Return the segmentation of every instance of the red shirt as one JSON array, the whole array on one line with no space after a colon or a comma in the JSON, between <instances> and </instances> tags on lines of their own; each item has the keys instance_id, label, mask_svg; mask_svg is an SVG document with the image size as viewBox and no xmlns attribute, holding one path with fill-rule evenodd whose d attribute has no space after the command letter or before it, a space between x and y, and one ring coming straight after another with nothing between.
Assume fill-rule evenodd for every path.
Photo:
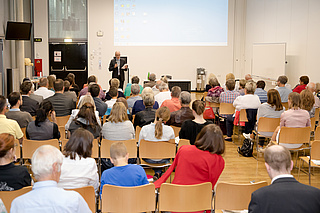
<instances>
[{"instance_id":1,"label":"red shirt","mask_svg":"<svg viewBox=\"0 0 320 213\"><path fill-rule=\"evenodd\" d=\"M174 98L167 100L166 100L162 103L160 107L164 107L165 106L169 108L170 112L173 112L179 110L181 108L181 104L179 98L172 97Z\"/></svg>"},{"instance_id":2,"label":"red shirt","mask_svg":"<svg viewBox=\"0 0 320 213\"><path fill-rule=\"evenodd\" d=\"M305 90L307 85L305 84L303 85L299 85L295 88L294 88L293 92L296 92L300 94L303 90Z\"/></svg>"}]
</instances>

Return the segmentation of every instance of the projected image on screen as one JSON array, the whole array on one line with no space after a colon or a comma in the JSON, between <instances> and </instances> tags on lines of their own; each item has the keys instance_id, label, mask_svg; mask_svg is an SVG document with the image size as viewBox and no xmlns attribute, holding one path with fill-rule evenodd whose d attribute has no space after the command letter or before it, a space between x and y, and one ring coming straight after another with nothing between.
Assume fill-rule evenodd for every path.
<instances>
[{"instance_id":1,"label":"projected image on screen","mask_svg":"<svg viewBox=\"0 0 320 213\"><path fill-rule=\"evenodd\" d=\"M114 0L114 45L117 46L227 46L228 15L228 0Z\"/></svg>"}]
</instances>

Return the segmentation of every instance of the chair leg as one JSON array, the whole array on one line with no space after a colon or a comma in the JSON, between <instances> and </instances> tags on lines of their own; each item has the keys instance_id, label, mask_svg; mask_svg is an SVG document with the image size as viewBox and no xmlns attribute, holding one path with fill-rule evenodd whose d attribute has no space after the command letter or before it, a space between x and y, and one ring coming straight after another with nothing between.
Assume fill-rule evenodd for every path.
<instances>
[{"instance_id":1,"label":"chair leg","mask_svg":"<svg viewBox=\"0 0 320 213\"><path fill-rule=\"evenodd\" d=\"M301 164L303 164L303 162L300 158L300 161L298 173L298 181L300 177Z\"/></svg>"},{"instance_id":2,"label":"chair leg","mask_svg":"<svg viewBox=\"0 0 320 213\"><path fill-rule=\"evenodd\" d=\"M309 184L311 187L311 157L310 155L309 164Z\"/></svg>"}]
</instances>

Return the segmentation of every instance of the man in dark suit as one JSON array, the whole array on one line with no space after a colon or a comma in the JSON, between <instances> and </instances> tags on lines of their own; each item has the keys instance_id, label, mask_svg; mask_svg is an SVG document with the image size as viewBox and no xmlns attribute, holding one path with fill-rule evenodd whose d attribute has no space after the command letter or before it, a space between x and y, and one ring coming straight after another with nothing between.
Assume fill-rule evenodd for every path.
<instances>
[{"instance_id":1,"label":"man in dark suit","mask_svg":"<svg viewBox=\"0 0 320 213\"><path fill-rule=\"evenodd\" d=\"M96 109L99 113L99 117L104 116L106 111L107 111L108 105L99 98L100 88L98 84L93 84L89 85L89 90L88 90L93 98L96 108Z\"/></svg>"},{"instance_id":2,"label":"man in dark suit","mask_svg":"<svg viewBox=\"0 0 320 213\"><path fill-rule=\"evenodd\" d=\"M76 103L74 102L72 97L64 95L64 83L62 79L57 79L54 83L54 87L55 93L54 95L44 100L49 100L52 104L57 117L70 115L73 108L74 110L75 108Z\"/></svg>"},{"instance_id":3,"label":"man in dark suit","mask_svg":"<svg viewBox=\"0 0 320 213\"><path fill-rule=\"evenodd\" d=\"M299 183L290 173L293 167L293 164L290 153L285 147L278 145L274 145L266 148L264 155L266 168L269 175L272 180L271 185L259 189L252 193L252 197L249 206L249 213L285 213L320 212L320 189Z\"/></svg>"},{"instance_id":4,"label":"man in dark suit","mask_svg":"<svg viewBox=\"0 0 320 213\"><path fill-rule=\"evenodd\" d=\"M30 116L35 116L36 114L36 110L39 109L39 104L36 100L32 99L29 97L31 93L32 83L29 81L24 81L20 86L20 88L22 96L22 105L20 106L20 110L23 111L28 112L32 115Z\"/></svg>"},{"instance_id":5,"label":"man in dark suit","mask_svg":"<svg viewBox=\"0 0 320 213\"><path fill-rule=\"evenodd\" d=\"M110 62L109 67L109 71L112 72L112 78L116 78L119 79L120 83L120 87L119 88L123 89L123 83L125 79L124 72L125 71L127 71L128 67L129 66L125 65L125 60L121 59L120 57L120 53L121 52L117 51L115 53L115 59L112 59Z\"/></svg>"}]
</instances>

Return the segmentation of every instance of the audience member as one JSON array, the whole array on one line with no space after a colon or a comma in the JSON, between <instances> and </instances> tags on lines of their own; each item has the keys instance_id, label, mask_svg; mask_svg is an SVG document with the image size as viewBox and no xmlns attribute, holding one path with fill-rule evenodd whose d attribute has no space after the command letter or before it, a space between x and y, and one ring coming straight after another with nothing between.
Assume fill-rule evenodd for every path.
<instances>
[{"instance_id":1,"label":"audience member","mask_svg":"<svg viewBox=\"0 0 320 213\"><path fill-rule=\"evenodd\" d=\"M67 78L66 76L66 80L70 82L70 86L69 89L70 91L74 91L76 94L77 97L79 94L80 89L79 87L75 82L75 74L71 73L68 73Z\"/></svg>"},{"instance_id":2,"label":"audience member","mask_svg":"<svg viewBox=\"0 0 320 213\"><path fill-rule=\"evenodd\" d=\"M133 83L128 83L125 89L124 94L126 98L130 96L132 94L132 90L131 87L133 84L137 84L139 86L140 90L141 91L137 94L141 94L141 93L143 89L144 88L140 85L139 84L140 79L139 78L138 76L134 76L131 78L131 82Z\"/></svg>"},{"instance_id":3,"label":"audience member","mask_svg":"<svg viewBox=\"0 0 320 213\"><path fill-rule=\"evenodd\" d=\"M156 83L156 85L152 87L152 90L154 94L154 96L160 93L160 88L159 90L161 83L165 83L161 80L158 80Z\"/></svg>"},{"instance_id":4,"label":"audience member","mask_svg":"<svg viewBox=\"0 0 320 213\"><path fill-rule=\"evenodd\" d=\"M95 105L95 103L91 95L84 95L79 103L78 109L73 109L68 121L65 126L65 130L68 130L71 123L76 117L79 112L79 109L86 103L90 103L94 106L95 114L98 123L101 127L101 122L100 120L99 113L96 108Z\"/></svg>"},{"instance_id":5,"label":"audience member","mask_svg":"<svg viewBox=\"0 0 320 213\"><path fill-rule=\"evenodd\" d=\"M125 99L124 93L123 93L121 88L119 88L120 83L119 79L115 78L113 78L109 80L109 85L111 89L112 87L117 89L118 97L124 97ZM111 100L112 98L110 94L109 95L110 89L106 94L105 99L107 100Z\"/></svg>"},{"instance_id":6,"label":"audience member","mask_svg":"<svg viewBox=\"0 0 320 213\"><path fill-rule=\"evenodd\" d=\"M171 99L171 92L169 91L168 84L167 84L163 82L162 82L159 87L160 93L159 92L156 96L155 94L155 101L157 101L159 105L160 107L162 103L162 102L168 99Z\"/></svg>"},{"instance_id":7,"label":"audience member","mask_svg":"<svg viewBox=\"0 0 320 213\"><path fill-rule=\"evenodd\" d=\"M91 84L89 87L89 91L94 101L95 107L96 105L96 109L99 113L99 117L100 117L104 116L107 110L108 106L108 105L99 98L100 89L98 84Z\"/></svg>"},{"instance_id":8,"label":"audience member","mask_svg":"<svg viewBox=\"0 0 320 213\"><path fill-rule=\"evenodd\" d=\"M66 189L70 189L83 187L92 185L97 193L99 186L99 180L98 171L95 159L91 158L92 153L92 149L93 135L89 131L82 128L78 128L80 129L75 130L66 144L63 148L63 152L64 156L63 163L61 168L61 172L60 181L58 182L58 186Z\"/></svg>"},{"instance_id":9,"label":"audience member","mask_svg":"<svg viewBox=\"0 0 320 213\"><path fill-rule=\"evenodd\" d=\"M108 119L106 120L109 122L104 123L103 127L102 128L102 134L105 139L112 140L129 140L134 138L135 136L135 131L133 125L128 118L126 106L121 102L116 102L113 106L111 113Z\"/></svg>"},{"instance_id":10,"label":"audience member","mask_svg":"<svg viewBox=\"0 0 320 213\"><path fill-rule=\"evenodd\" d=\"M68 130L70 131L71 135L75 132L74 131L80 128L83 128L89 131L93 134L94 138L96 138L100 136L101 127L97 121L95 113L95 109L93 104L86 102L88 103L84 103L80 109L75 119L71 122Z\"/></svg>"},{"instance_id":11,"label":"audience member","mask_svg":"<svg viewBox=\"0 0 320 213\"><path fill-rule=\"evenodd\" d=\"M128 118L131 122L133 121L133 117L129 110L127 100L125 98L121 97L116 99L118 100L115 102L121 102L125 105Z\"/></svg>"},{"instance_id":12,"label":"audience member","mask_svg":"<svg viewBox=\"0 0 320 213\"><path fill-rule=\"evenodd\" d=\"M310 116L308 112L308 111L301 109L300 108L301 103L300 94L296 93L297 92L293 92L289 94L288 100L289 110L286 111L281 114L280 120L280 124L274 132L273 136L272 137L272 141L277 141L278 143L279 132L281 131L281 127L292 127L296 128L305 127L311 126ZM302 144L283 144L279 144L282 145L288 148L298 148L302 146Z\"/></svg>"},{"instance_id":13,"label":"audience member","mask_svg":"<svg viewBox=\"0 0 320 213\"><path fill-rule=\"evenodd\" d=\"M315 108L319 108L320 106L320 100L317 96L316 91L316 84L312 82L309 82L307 86L307 88L314 96L315 102L314 106Z\"/></svg>"},{"instance_id":14,"label":"audience member","mask_svg":"<svg viewBox=\"0 0 320 213\"><path fill-rule=\"evenodd\" d=\"M235 77L233 73L228 73L226 76L226 82L229 80L231 80L235 81ZM223 87L224 90L228 89L226 87L226 83L221 87ZM238 91L238 89L239 85L237 85L236 87L235 85L235 90Z\"/></svg>"},{"instance_id":15,"label":"audience member","mask_svg":"<svg viewBox=\"0 0 320 213\"><path fill-rule=\"evenodd\" d=\"M276 89L279 93L281 98L281 102L286 103L288 102L288 98L289 94L293 91L292 90L286 87L287 81L288 83L288 79L287 77L283 75L284 76L279 76L277 82L276 81L277 86Z\"/></svg>"},{"instance_id":16,"label":"audience member","mask_svg":"<svg viewBox=\"0 0 320 213\"><path fill-rule=\"evenodd\" d=\"M30 98L29 96L31 93L32 83L27 81L25 82L23 82L20 86L21 93L22 97L22 102L20 106L20 110L23 111L27 112L31 114L31 116L35 116L36 112L36 111L39 107L39 103L35 100Z\"/></svg>"},{"instance_id":17,"label":"audience member","mask_svg":"<svg viewBox=\"0 0 320 213\"><path fill-rule=\"evenodd\" d=\"M73 98L71 99L75 102L77 102L77 96L75 91L70 91L70 82L67 80L66 79L63 83L64 87L64 92L63 94L68 97Z\"/></svg>"},{"instance_id":18,"label":"audience member","mask_svg":"<svg viewBox=\"0 0 320 213\"><path fill-rule=\"evenodd\" d=\"M55 80L56 82L56 76L54 75L49 75L48 77L47 75L48 83L48 90L50 90L54 92L55 92L54 85Z\"/></svg>"},{"instance_id":19,"label":"audience member","mask_svg":"<svg viewBox=\"0 0 320 213\"><path fill-rule=\"evenodd\" d=\"M18 139L20 143L22 143L23 137L23 133L17 121L11 119L7 119L5 115L5 114L7 110L7 102L5 97L1 95L0 96L0 134L5 133L7 133L12 135L16 138L14 139Z\"/></svg>"},{"instance_id":20,"label":"audience member","mask_svg":"<svg viewBox=\"0 0 320 213\"><path fill-rule=\"evenodd\" d=\"M179 100L180 100L181 105L181 109L170 113L170 118L166 123L167 125L171 125L179 127L181 127L182 123L186 120L192 119L191 120L195 119L192 111L190 108L191 98L191 94L188 92L185 91L181 92Z\"/></svg>"},{"instance_id":21,"label":"audience member","mask_svg":"<svg viewBox=\"0 0 320 213\"><path fill-rule=\"evenodd\" d=\"M306 185L300 183L290 174L293 167L293 163L291 159L291 154L284 146L274 145L267 148L264 155L266 169L271 179L271 185L261 188L252 193L251 200L248 208L250 213L268 213L273 212L290 213L313 212L320 212L320 190L314 187Z\"/></svg>"},{"instance_id":22,"label":"audience member","mask_svg":"<svg viewBox=\"0 0 320 213\"><path fill-rule=\"evenodd\" d=\"M145 106L143 102L143 100L137 100L136 100L133 106L132 110L132 114L134 115L139 112L145 110L146 107ZM144 94L147 93L152 93L152 94L154 98L154 95L153 90L149 87L145 88L144 88L141 94L142 99L143 99ZM158 109L159 107L159 105L157 101L155 101L152 107L154 108L152 109Z\"/></svg>"},{"instance_id":23,"label":"audience member","mask_svg":"<svg viewBox=\"0 0 320 213\"><path fill-rule=\"evenodd\" d=\"M90 213L91 211L86 202L79 193L72 191L66 191L57 187L61 172L61 168L63 161L63 154L56 148L49 145L43 145L35 151L32 157L32 166L31 168L37 182L33 186L33 190L14 199L12 203L10 213L31 212L38 213L47 212L67 212Z\"/></svg>"},{"instance_id":24,"label":"audience member","mask_svg":"<svg viewBox=\"0 0 320 213\"><path fill-rule=\"evenodd\" d=\"M54 83L55 94L52 96L44 100L47 100L51 102L55 110L56 114L57 117L70 115L72 110L76 108L75 106L76 104L72 98L67 96L63 94L64 88L62 79L57 79Z\"/></svg>"},{"instance_id":25,"label":"audience member","mask_svg":"<svg viewBox=\"0 0 320 213\"><path fill-rule=\"evenodd\" d=\"M39 108L36 113L36 117L35 121L31 121L26 128L26 135L27 139L36 140L41 140L58 139L60 138L60 134L57 123L55 112L53 106L51 102L47 100L45 100L40 104L40 108ZM48 116L50 116L53 122L49 121Z\"/></svg>"},{"instance_id":26,"label":"audience member","mask_svg":"<svg viewBox=\"0 0 320 213\"><path fill-rule=\"evenodd\" d=\"M107 104L108 108L106 114L110 114L110 112L112 108L118 97L118 89L115 87L111 87L108 92L109 96L110 94L111 99L106 101L105 103Z\"/></svg>"},{"instance_id":27,"label":"audience member","mask_svg":"<svg viewBox=\"0 0 320 213\"><path fill-rule=\"evenodd\" d=\"M280 96L279 92L275 89L270 89L267 94L268 99L266 103L260 104L262 105L258 108L257 115L257 125L259 125L259 120L261 117L272 118L280 118L281 114L285 111L285 109L282 105ZM273 132L259 132L259 134L263 136L270 137L273 135ZM258 150L259 151L261 150L264 144L264 141L259 141Z\"/></svg>"},{"instance_id":28,"label":"audience member","mask_svg":"<svg viewBox=\"0 0 320 213\"><path fill-rule=\"evenodd\" d=\"M300 94L300 97L301 101L300 108L309 112L310 118L314 117L315 115L315 100L313 95L312 92L306 89L307 90L303 90Z\"/></svg>"},{"instance_id":29,"label":"audience member","mask_svg":"<svg viewBox=\"0 0 320 213\"><path fill-rule=\"evenodd\" d=\"M299 84L291 91L296 92L300 94L302 90L306 89L306 87L309 82L309 77L307 76L301 76L299 82Z\"/></svg>"},{"instance_id":30,"label":"audience member","mask_svg":"<svg viewBox=\"0 0 320 213\"><path fill-rule=\"evenodd\" d=\"M240 93L236 91L235 90L235 80L231 79L228 79L225 84L226 86L226 90L220 94L220 98L219 99L220 103L232 103L232 105L234 101L239 95L240 97ZM226 117L231 116L229 119L233 119L232 118L232 115L221 115L222 117Z\"/></svg>"},{"instance_id":31,"label":"audience member","mask_svg":"<svg viewBox=\"0 0 320 213\"><path fill-rule=\"evenodd\" d=\"M170 177L171 173L175 170L174 180L173 178L172 184L185 185L189 185L198 184L206 182L211 182L213 188L218 180L224 168L225 164L224 160L221 155L225 152L225 144L223 139L223 135L221 129L217 125L211 124L204 127L200 132L197 137L196 141L194 145L185 145L180 148L177 153L172 165L169 168L162 176L161 178L154 183L156 188L160 188L161 184L165 182Z\"/></svg>"},{"instance_id":32,"label":"audience member","mask_svg":"<svg viewBox=\"0 0 320 213\"><path fill-rule=\"evenodd\" d=\"M252 80L252 78L251 74L246 74L245 77L246 82L247 81Z\"/></svg>"},{"instance_id":33,"label":"audience member","mask_svg":"<svg viewBox=\"0 0 320 213\"><path fill-rule=\"evenodd\" d=\"M207 83L205 87L205 91L208 92L212 87L212 81L213 83L212 79L216 79L216 76L212 73L210 73L208 77Z\"/></svg>"},{"instance_id":34,"label":"audience member","mask_svg":"<svg viewBox=\"0 0 320 213\"><path fill-rule=\"evenodd\" d=\"M196 118L193 120L187 120L182 123L181 129L179 133L179 138L182 139L187 139L189 140L191 145L194 145L196 138L198 134L201 130L204 127L209 124L212 124L212 121L206 121L203 117L203 113L205 109L205 104L203 101L197 100L192 103L192 108L193 116Z\"/></svg>"},{"instance_id":35,"label":"audience member","mask_svg":"<svg viewBox=\"0 0 320 213\"><path fill-rule=\"evenodd\" d=\"M6 117L10 119L16 120L21 128L22 128L26 127L29 122L33 121L32 117L31 117L30 113L22 111L21 112L19 108L22 104L22 98L19 92L13 92L9 94L8 99L9 102L11 106L8 112L5 113Z\"/></svg>"},{"instance_id":36,"label":"audience member","mask_svg":"<svg viewBox=\"0 0 320 213\"><path fill-rule=\"evenodd\" d=\"M128 164L128 160L129 154L124 143L122 142L116 142L111 144L110 151L110 159L112 163L113 163L115 167L109 169L104 171L101 176L101 182L100 195L102 192L103 186L106 184L118 186L129 187L144 185L149 183L147 179L146 174L143 168L139 165L132 164Z\"/></svg>"},{"instance_id":37,"label":"audience member","mask_svg":"<svg viewBox=\"0 0 320 213\"><path fill-rule=\"evenodd\" d=\"M239 84L239 91L237 92L239 92L241 96L245 95L244 89L245 91L245 86L247 82L245 79L240 79Z\"/></svg>"},{"instance_id":38,"label":"audience member","mask_svg":"<svg viewBox=\"0 0 320 213\"><path fill-rule=\"evenodd\" d=\"M29 95L30 98L37 101L39 104L43 101L43 97L39 95L35 95L34 92L34 85L30 79L31 78L25 77L27 78L24 78L22 83L25 82L30 82L32 83L31 92Z\"/></svg>"},{"instance_id":39,"label":"audience member","mask_svg":"<svg viewBox=\"0 0 320 213\"><path fill-rule=\"evenodd\" d=\"M249 110L250 108L250 112L247 112L247 118L249 115L251 119L248 119L248 122L245 123L245 129L243 134L245 138L251 137L250 136L256 122L256 118L257 110L260 106L261 105L260 100L258 96L254 94L256 88L256 84L254 82L250 81L250 82L246 83L245 90L245 95L243 96L239 96L234 100L233 105L236 109L236 115L234 115L239 117L239 112L243 109ZM227 141L232 141L231 135L232 137L233 133L233 126L234 118L236 117L227 117L226 123L227 133L227 138L224 139Z\"/></svg>"},{"instance_id":40,"label":"audience member","mask_svg":"<svg viewBox=\"0 0 320 213\"><path fill-rule=\"evenodd\" d=\"M153 92L147 89L149 88L145 88L142 93L143 104L145 107L145 109L139 112L135 115L134 122L133 122L135 129L137 125L138 126L142 127L145 125L147 125L154 121L156 111L153 107L155 102L153 93L151 93ZM138 101L136 101L135 105L136 105Z\"/></svg>"},{"instance_id":41,"label":"audience member","mask_svg":"<svg viewBox=\"0 0 320 213\"><path fill-rule=\"evenodd\" d=\"M166 107L162 107L158 109L157 109L155 117L154 123L153 123L143 126L140 132L138 146L139 146L142 139L149 141L168 141L175 138L175 136L173 128L164 124L165 122L169 120L170 116L170 110ZM169 163L170 159L142 159L148 163L157 164ZM155 176L154 174L155 179L157 179L161 176L162 172L162 168L155 168L154 170L155 172Z\"/></svg>"},{"instance_id":42,"label":"audience member","mask_svg":"<svg viewBox=\"0 0 320 213\"><path fill-rule=\"evenodd\" d=\"M171 88L173 89L172 90L171 95L172 98L164 101L163 102L161 106L162 107L163 107L165 106L169 108L170 112L173 112L179 110L181 108L181 104L179 99L181 91L181 88L179 86L175 86Z\"/></svg>"},{"instance_id":43,"label":"audience member","mask_svg":"<svg viewBox=\"0 0 320 213\"><path fill-rule=\"evenodd\" d=\"M1 172L0 179L0 191L11 191L20 189L27 186L31 186L31 177L26 167L14 165L14 161L16 160L15 152L18 151L14 145L14 141L15 139L13 135L6 133L2 133L0 136L0 174Z\"/></svg>"},{"instance_id":44,"label":"audience member","mask_svg":"<svg viewBox=\"0 0 320 213\"><path fill-rule=\"evenodd\" d=\"M153 73L152 72L149 76L149 80L148 78L149 81L146 83L144 83L144 88L148 87L153 88L156 84L156 80L155 82L156 78L156 75Z\"/></svg>"},{"instance_id":45,"label":"audience member","mask_svg":"<svg viewBox=\"0 0 320 213\"><path fill-rule=\"evenodd\" d=\"M97 80L98 80L96 76L92 75L90 76L89 76L87 80L87 84L85 84L83 88L80 92L79 95L79 99L82 96L87 94L88 92L88 87L91 83L93 84L97 84ZM105 100L105 94L102 89L100 85L99 84L100 90L99 97L101 100Z\"/></svg>"},{"instance_id":46,"label":"audience member","mask_svg":"<svg viewBox=\"0 0 320 213\"><path fill-rule=\"evenodd\" d=\"M127 100L128 104L128 108L132 111L132 109L134 105L134 103L138 100L142 100L141 96L138 94L142 92L142 91L140 87L140 85L136 84L132 84L131 87L131 98L130 96Z\"/></svg>"},{"instance_id":47,"label":"audience member","mask_svg":"<svg viewBox=\"0 0 320 213\"><path fill-rule=\"evenodd\" d=\"M35 95L39 95L43 97L43 99L49 98L50 97L54 95L55 94L54 91L50 90L48 90L48 79L45 77L44 77L39 80L39 87L34 93Z\"/></svg>"},{"instance_id":48,"label":"audience member","mask_svg":"<svg viewBox=\"0 0 320 213\"><path fill-rule=\"evenodd\" d=\"M259 80L256 85L257 87L254 94L258 96L260 100L261 104L267 102L267 91L264 90L266 83L265 85L265 81L261 80Z\"/></svg>"},{"instance_id":49,"label":"audience member","mask_svg":"<svg viewBox=\"0 0 320 213\"><path fill-rule=\"evenodd\" d=\"M212 88L210 89L209 90L206 97L205 96L205 101L216 103L219 103L219 98L221 93L224 92L224 89L221 87L219 82L217 78L212 78L211 80L210 78L209 84L210 84Z\"/></svg>"}]
</instances>

